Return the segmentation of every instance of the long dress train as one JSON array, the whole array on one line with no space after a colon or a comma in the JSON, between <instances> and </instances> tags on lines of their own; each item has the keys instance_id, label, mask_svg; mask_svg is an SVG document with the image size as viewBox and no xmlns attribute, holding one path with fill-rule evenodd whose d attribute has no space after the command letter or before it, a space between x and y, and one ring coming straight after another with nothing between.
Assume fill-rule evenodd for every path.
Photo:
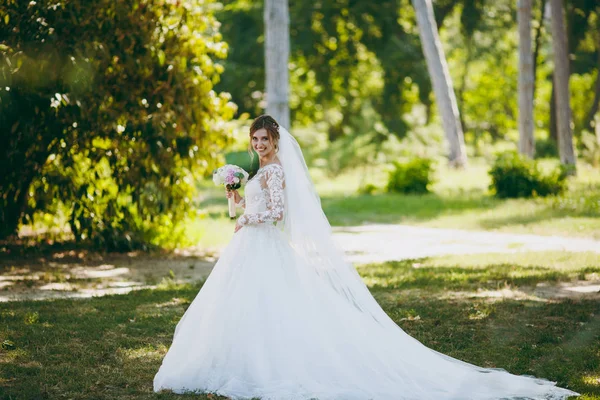
<instances>
[{"instance_id":1,"label":"long dress train","mask_svg":"<svg viewBox=\"0 0 600 400\"><path fill-rule=\"evenodd\" d=\"M513 375L503 370L480 368L431 350L407 334L380 310L376 318L352 305L306 265L283 233L272 223L281 218L284 208L284 172L279 164L268 164L246 186L245 211L239 221L244 227L233 236L210 275L176 327L172 344L154 380L154 390L170 389L177 393L193 391L217 393L235 399L260 398L264 400L469 400L516 399L563 399L578 393L557 387L550 381L530 377Z\"/></svg>"}]
</instances>

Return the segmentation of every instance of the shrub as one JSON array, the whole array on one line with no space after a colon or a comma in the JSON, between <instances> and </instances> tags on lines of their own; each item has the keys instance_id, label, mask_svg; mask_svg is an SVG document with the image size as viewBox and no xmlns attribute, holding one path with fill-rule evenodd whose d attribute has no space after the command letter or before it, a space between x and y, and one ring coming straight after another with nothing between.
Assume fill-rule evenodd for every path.
<instances>
[{"instance_id":1,"label":"shrub","mask_svg":"<svg viewBox=\"0 0 600 400\"><path fill-rule=\"evenodd\" d=\"M497 197L504 198L513 198L539 196L547 196L561 193L566 188L566 179L568 175L568 168L560 166L554 169L549 173L545 174L542 173L537 162L515 152L506 152L499 155L489 172L492 180L490 187Z\"/></svg>"},{"instance_id":2,"label":"shrub","mask_svg":"<svg viewBox=\"0 0 600 400\"><path fill-rule=\"evenodd\" d=\"M229 95L212 90L223 69L220 60L225 57L227 48L218 31L219 24L210 12L211 0L167 2L160 0L120 0L29 2L11 0L0 4L0 155L0 237L8 237L17 232L19 223L31 222L37 212L54 213L59 208L67 211L67 219L76 240L88 240L101 246L121 248L133 235L142 238L184 219L191 208L193 178L212 170L220 160L216 155L230 140L223 121L232 118L235 108L229 101Z\"/></svg>"},{"instance_id":3,"label":"shrub","mask_svg":"<svg viewBox=\"0 0 600 400\"><path fill-rule=\"evenodd\" d=\"M368 184L361 185L358 189L358 193L361 195L372 195L379 189L375 185L371 183L366 183Z\"/></svg>"},{"instance_id":4,"label":"shrub","mask_svg":"<svg viewBox=\"0 0 600 400\"><path fill-rule=\"evenodd\" d=\"M559 157L557 144L554 140L549 138L543 139L537 139L535 142L535 154L536 158L557 158Z\"/></svg>"},{"instance_id":5,"label":"shrub","mask_svg":"<svg viewBox=\"0 0 600 400\"><path fill-rule=\"evenodd\" d=\"M591 133L585 130L581 134L581 155L584 160L591 165L595 167L600 166L600 135L597 133Z\"/></svg>"},{"instance_id":6,"label":"shrub","mask_svg":"<svg viewBox=\"0 0 600 400\"><path fill-rule=\"evenodd\" d=\"M428 193L428 186L432 181L432 175L434 171L431 159L423 158L415 158L405 163L394 162L394 170L390 172L387 187L388 192L395 192L417 194Z\"/></svg>"}]
</instances>

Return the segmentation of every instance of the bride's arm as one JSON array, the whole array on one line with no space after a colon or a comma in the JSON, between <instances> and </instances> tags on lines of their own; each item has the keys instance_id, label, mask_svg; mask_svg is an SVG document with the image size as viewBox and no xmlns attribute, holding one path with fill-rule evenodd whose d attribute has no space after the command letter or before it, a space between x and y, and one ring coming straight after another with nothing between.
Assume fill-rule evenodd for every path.
<instances>
[{"instance_id":1,"label":"bride's arm","mask_svg":"<svg viewBox=\"0 0 600 400\"><path fill-rule=\"evenodd\" d=\"M270 222L274 222L283 218L284 206L284 193L283 189L284 183L284 177L282 167L274 168L274 169L266 174L266 181L271 201L266 211L257 213L245 214L239 217L238 222L240 226Z\"/></svg>"},{"instance_id":2,"label":"bride's arm","mask_svg":"<svg viewBox=\"0 0 600 400\"><path fill-rule=\"evenodd\" d=\"M245 198L239 194L237 190L232 190L230 191L226 190L226 197L229 198L233 195L234 203L235 205L239 207L245 208Z\"/></svg>"},{"instance_id":3,"label":"bride's arm","mask_svg":"<svg viewBox=\"0 0 600 400\"><path fill-rule=\"evenodd\" d=\"M236 206L240 207L245 208L245 198L238 193L236 189L234 196L235 194L235 198L234 198Z\"/></svg>"}]
</instances>

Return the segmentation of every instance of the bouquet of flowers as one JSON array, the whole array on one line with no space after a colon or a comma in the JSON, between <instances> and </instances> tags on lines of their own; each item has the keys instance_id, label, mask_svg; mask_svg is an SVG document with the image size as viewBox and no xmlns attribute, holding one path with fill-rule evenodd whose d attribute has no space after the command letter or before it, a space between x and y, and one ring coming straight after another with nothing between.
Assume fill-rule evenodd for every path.
<instances>
[{"instance_id":1,"label":"bouquet of flowers","mask_svg":"<svg viewBox=\"0 0 600 400\"><path fill-rule=\"evenodd\" d=\"M245 170L240 167L235 165L228 164L216 169L213 173L213 182L217 185L224 185L227 190L234 190L238 189L247 182L249 174ZM229 214L230 218L234 219L236 215L235 206L235 200L233 196L228 198Z\"/></svg>"}]
</instances>

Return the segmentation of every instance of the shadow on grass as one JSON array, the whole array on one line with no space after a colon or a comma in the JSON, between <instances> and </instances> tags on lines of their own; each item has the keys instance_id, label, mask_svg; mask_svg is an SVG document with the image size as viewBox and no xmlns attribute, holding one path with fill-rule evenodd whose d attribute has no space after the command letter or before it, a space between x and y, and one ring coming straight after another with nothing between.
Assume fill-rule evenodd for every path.
<instances>
[{"instance_id":1,"label":"shadow on grass","mask_svg":"<svg viewBox=\"0 0 600 400\"><path fill-rule=\"evenodd\" d=\"M560 213L548 206L533 212L523 215L522 214L505 216L497 216L490 218L482 218L479 223L483 229L498 229L506 226L521 225L525 226L562 217L569 216L568 213Z\"/></svg>"},{"instance_id":2,"label":"shadow on grass","mask_svg":"<svg viewBox=\"0 0 600 400\"><path fill-rule=\"evenodd\" d=\"M481 192L454 194L443 196L437 194L417 195L388 194L368 195L359 195L344 197L326 197L322 199L323 208L332 225L344 226L361 224L366 222L399 223L414 221L424 221L436 218L441 215L459 214L473 210L487 210L492 209L501 203L501 200L481 194Z\"/></svg>"}]
</instances>

